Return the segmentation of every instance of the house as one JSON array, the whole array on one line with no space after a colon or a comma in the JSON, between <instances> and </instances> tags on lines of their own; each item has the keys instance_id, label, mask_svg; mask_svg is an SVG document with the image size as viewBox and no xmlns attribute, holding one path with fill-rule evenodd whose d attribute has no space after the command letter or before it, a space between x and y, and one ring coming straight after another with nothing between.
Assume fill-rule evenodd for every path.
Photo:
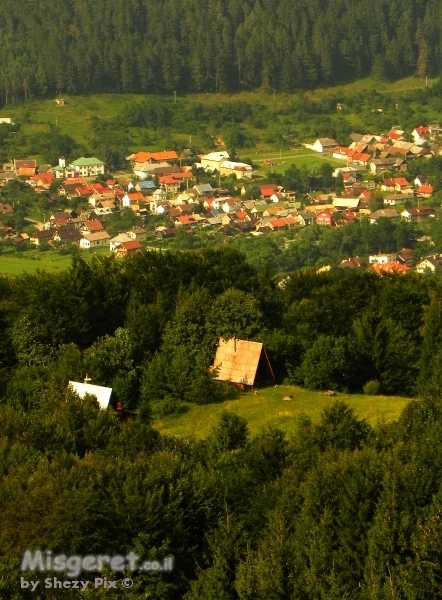
<instances>
[{"instance_id":1,"label":"house","mask_svg":"<svg viewBox=\"0 0 442 600\"><path fill-rule=\"evenodd\" d=\"M30 244L37 246L41 246L44 242L48 243L52 238L55 232L54 230L47 230L43 229L45 230L36 231L30 235L29 240Z\"/></svg>"},{"instance_id":2,"label":"house","mask_svg":"<svg viewBox=\"0 0 442 600\"><path fill-rule=\"evenodd\" d=\"M104 231L104 227L102 223L97 219L93 219L89 220L86 220L80 228L82 232L83 235L87 235Z\"/></svg>"},{"instance_id":3,"label":"house","mask_svg":"<svg viewBox=\"0 0 442 600\"><path fill-rule=\"evenodd\" d=\"M72 381L69 381L69 386L80 398L84 398L87 395L95 396L101 409L107 409L109 406L114 407L116 406L116 400L112 388L94 385L87 383L91 380L86 377L85 381L84 383Z\"/></svg>"},{"instance_id":4,"label":"house","mask_svg":"<svg viewBox=\"0 0 442 600\"><path fill-rule=\"evenodd\" d=\"M83 234L83 236L80 240L79 245L82 249L87 249L106 246L111 238L111 236L104 230L99 231L87 234Z\"/></svg>"},{"instance_id":5,"label":"house","mask_svg":"<svg viewBox=\"0 0 442 600\"><path fill-rule=\"evenodd\" d=\"M214 362L212 367L217 373L215 379L222 381L228 381L237 385L243 388L252 387L260 381L271 380L276 380L268 357L263 344L258 342L247 341L234 338L227 340L220 338L218 345Z\"/></svg>"},{"instance_id":6,"label":"house","mask_svg":"<svg viewBox=\"0 0 442 600\"><path fill-rule=\"evenodd\" d=\"M225 213L234 212L235 212L240 209L241 205L240 199L238 198L228 198L222 203L221 208Z\"/></svg>"},{"instance_id":7,"label":"house","mask_svg":"<svg viewBox=\"0 0 442 600\"><path fill-rule=\"evenodd\" d=\"M311 225L315 223L315 214L311 212L307 211L299 211L297 217L300 224L304 226L309 225Z\"/></svg>"},{"instance_id":8,"label":"house","mask_svg":"<svg viewBox=\"0 0 442 600\"><path fill-rule=\"evenodd\" d=\"M261 215L271 206L265 203L261 203L263 204L255 204L255 206L251 209L251 213L255 215L255 216L260 215Z\"/></svg>"},{"instance_id":9,"label":"house","mask_svg":"<svg viewBox=\"0 0 442 600\"><path fill-rule=\"evenodd\" d=\"M130 161L134 170L134 172L137 171L146 164L152 164L166 162L170 160L178 160L179 158L178 154L172 150L168 150L164 151L154 152L144 151L140 151L125 158Z\"/></svg>"},{"instance_id":10,"label":"house","mask_svg":"<svg viewBox=\"0 0 442 600\"><path fill-rule=\"evenodd\" d=\"M397 253L397 261L401 263L411 267L413 264L413 253L412 249L407 248L403 248L402 250Z\"/></svg>"},{"instance_id":11,"label":"house","mask_svg":"<svg viewBox=\"0 0 442 600\"><path fill-rule=\"evenodd\" d=\"M382 264L373 264L371 268L373 271L379 275L393 275L391 274L399 275L403 275L411 271L411 268L405 265L398 262L392 261Z\"/></svg>"},{"instance_id":12,"label":"house","mask_svg":"<svg viewBox=\"0 0 442 600\"><path fill-rule=\"evenodd\" d=\"M197 223L196 219L191 215L186 215L178 217L175 221L175 226L178 227L184 226L187 227L195 226Z\"/></svg>"},{"instance_id":13,"label":"house","mask_svg":"<svg viewBox=\"0 0 442 600\"><path fill-rule=\"evenodd\" d=\"M414 193L406 194L396 193L392 193L394 194L387 194L384 198L384 205L395 206L399 204L403 204L406 200L411 200L412 202L415 198Z\"/></svg>"},{"instance_id":14,"label":"house","mask_svg":"<svg viewBox=\"0 0 442 600\"><path fill-rule=\"evenodd\" d=\"M321 225L329 226L333 226L334 224L333 215L329 208L318 213L316 217L316 224Z\"/></svg>"},{"instance_id":15,"label":"house","mask_svg":"<svg viewBox=\"0 0 442 600\"><path fill-rule=\"evenodd\" d=\"M360 199L358 198L343 198L337 197L335 198L334 198L332 203L335 208L338 209L356 209L358 208L360 203Z\"/></svg>"},{"instance_id":16,"label":"house","mask_svg":"<svg viewBox=\"0 0 442 600\"><path fill-rule=\"evenodd\" d=\"M275 184L265 184L259 186L260 194L262 198L267 199L271 197L272 195L278 191L278 186Z\"/></svg>"},{"instance_id":17,"label":"house","mask_svg":"<svg viewBox=\"0 0 442 600\"><path fill-rule=\"evenodd\" d=\"M220 165L224 161L229 159L229 154L225 151L218 152L212 152L208 154L204 155L200 157L200 164L202 168L209 172L220 171Z\"/></svg>"},{"instance_id":18,"label":"house","mask_svg":"<svg viewBox=\"0 0 442 600\"><path fill-rule=\"evenodd\" d=\"M135 170L134 169L134 174L141 180L145 180L150 177L158 177L169 174L173 173L176 169L176 167L167 162L163 162L155 163L146 162Z\"/></svg>"},{"instance_id":19,"label":"house","mask_svg":"<svg viewBox=\"0 0 442 600\"><path fill-rule=\"evenodd\" d=\"M197 196L212 197L213 197L214 193L214 191L211 185L209 184L197 184L199 185L195 185L192 189L196 194Z\"/></svg>"},{"instance_id":20,"label":"house","mask_svg":"<svg viewBox=\"0 0 442 600\"><path fill-rule=\"evenodd\" d=\"M378 254L369 256L369 264L381 264L381 265L396 261L397 257L396 253L380 253Z\"/></svg>"},{"instance_id":21,"label":"house","mask_svg":"<svg viewBox=\"0 0 442 600\"><path fill-rule=\"evenodd\" d=\"M163 187L165 189L166 193L176 193L179 191L180 185L180 181L176 180L173 175L166 175L159 178L159 182Z\"/></svg>"},{"instance_id":22,"label":"house","mask_svg":"<svg viewBox=\"0 0 442 600\"><path fill-rule=\"evenodd\" d=\"M428 126L420 126L415 128L412 132L412 136L416 144L423 143L429 139L430 135L430 130Z\"/></svg>"},{"instance_id":23,"label":"house","mask_svg":"<svg viewBox=\"0 0 442 600\"><path fill-rule=\"evenodd\" d=\"M433 219L436 215L436 210L429 206L420 206L406 209L401 212L401 217L409 221L412 220L418 220L422 218L433 217Z\"/></svg>"},{"instance_id":24,"label":"house","mask_svg":"<svg viewBox=\"0 0 442 600\"><path fill-rule=\"evenodd\" d=\"M164 189L160 188L156 189L158 190L155 190L152 196L153 199L159 201L165 201L167 196L167 195Z\"/></svg>"},{"instance_id":25,"label":"house","mask_svg":"<svg viewBox=\"0 0 442 600\"><path fill-rule=\"evenodd\" d=\"M134 189L137 191L143 192L147 192L155 190L158 186L156 184L153 180L140 180L142 181L130 182L128 185L128 191L132 191L130 190Z\"/></svg>"},{"instance_id":26,"label":"house","mask_svg":"<svg viewBox=\"0 0 442 600\"><path fill-rule=\"evenodd\" d=\"M141 242L146 240L147 234L146 230L144 228L140 227L133 227L131 230L127 231L127 235L128 235L134 240Z\"/></svg>"},{"instance_id":27,"label":"house","mask_svg":"<svg viewBox=\"0 0 442 600\"><path fill-rule=\"evenodd\" d=\"M98 175L104 175L105 169L105 163L94 157L82 157L72 162L69 166L72 169L74 169L75 173L83 177L89 178L90 177L95 177Z\"/></svg>"},{"instance_id":28,"label":"house","mask_svg":"<svg viewBox=\"0 0 442 600\"><path fill-rule=\"evenodd\" d=\"M421 197L429 198L434 192L434 187L428 184L425 184L418 187L417 191L417 195Z\"/></svg>"},{"instance_id":29,"label":"house","mask_svg":"<svg viewBox=\"0 0 442 600\"><path fill-rule=\"evenodd\" d=\"M369 166L371 174L375 175L387 170L396 169L402 169L403 167L407 168L407 166L404 159L395 157L387 157L376 159L372 158L369 163Z\"/></svg>"},{"instance_id":30,"label":"house","mask_svg":"<svg viewBox=\"0 0 442 600\"><path fill-rule=\"evenodd\" d=\"M109 243L110 245L110 251L115 251L121 243L133 241L133 239L127 233L123 233L118 235L111 239Z\"/></svg>"},{"instance_id":31,"label":"house","mask_svg":"<svg viewBox=\"0 0 442 600\"><path fill-rule=\"evenodd\" d=\"M285 217L287 218L282 218L271 220L268 225L272 231L278 231L291 229L298 225L299 223L298 219L294 217Z\"/></svg>"},{"instance_id":32,"label":"house","mask_svg":"<svg viewBox=\"0 0 442 600\"><path fill-rule=\"evenodd\" d=\"M125 208L129 208L134 204L144 201L144 197L142 193L140 192L134 192L132 193L126 193L122 198L122 207Z\"/></svg>"},{"instance_id":33,"label":"house","mask_svg":"<svg viewBox=\"0 0 442 600\"><path fill-rule=\"evenodd\" d=\"M306 147L317 152L323 153L326 152L332 152L337 145L337 141L333 139L329 138L321 138L316 140L313 144L305 144Z\"/></svg>"},{"instance_id":34,"label":"house","mask_svg":"<svg viewBox=\"0 0 442 600\"><path fill-rule=\"evenodd\" d=\"M364 260L363 260L358 257L352 257L345 260L343 260L338 267L338 268L345 269L356 269L365 268L366 265Z\"/></svg>"},{"instance_id":35,"label":"house","mask_svg":"<svg viewBox=\"0 0 442 600\"><path fill-rule=\"evenodd\" d=\"M176 233L176 229L174 228L173 228L160 227L155 230L155 235L161 238L162 239L170 238L174 237Z\"/></svg>"},{"instance_id":36,"label":"house","mask_svg":"<svg viewBox=\"0 0 442 600\"><path fill-rule=\"evenodd\" d=\"M233 175L238 179L247 178L251 179L253 176L253 169L249 164L245 163L230 161L226 159L220 163L219 170L220 175L230 176Z\"/></svg>"},{"instance_id":37,"label":"house","mask_svg":"<svg viewBox=\"0 0 442 600\"><path fill-rule=\"evenodd\" d=\"M31 178L29 182L33 187L38 188L49 189L51 184L54 179L53 173L43 173L35 175Z\"/></svg>"},{"instance_id":38,"label":"house","mask_svg":"<svg viewBox=\"0 0 442 600\"><path fill-rule=\"evenodd\" d=\"M441 271L442 263L442 257L439 255L435 255L424 258L420 263L418 263L415 270L419 273L423 273L430 272L434 274Z\"/></svg>"},{"instance_id":39,"label":"house","mask_svg":"<svg viewBox=\"0 0 442 600\"><path fill-rule=\"evenodd\" d=\"M386 209L380 209L376 211L370 215L370 222L371 224L375 224L379 218L383 218L396 219L400 218L400 214L394 209L388 208L384 208Z\"/></svg>"},{"instance_id":40,"label":"house","mask_svg":"<svg viewBox=\"0 0 442 600\"><path fill-rule=\"evenodd\" d=\"M117 257L125 257L142 251L142 246L140 242L135 240L125 242L121 243L117 248Z\"/></svg>"},{"instance_id":41,"label":"house","mask_svg":"<svg viewBox=\"0 0 442 600\"><path fill-rule=\"evenodd\" d=\"M21 160L14 159L14 171L17 176L23 176L32 177L36 174L37 166L36 160L32 160L24 159L26 160Z\"/></svg>"},{"instance_id":42,"label":"house","mask_svg":"<svg viewBox=\"0 0 442 600\"><path fill-rule=\"evenodd\" d=\"M392 178L384 179L381 185L381 189L384 191L396 191L401 192L404 190L409 190L411 187L411 185L406 178L400 177L402 178Z\"/></svg>"},{"instance_id":43,"label":"house","mask_svg":"<svg viewBox=\"0 0 442 600\"><path fill-rule=\"evenodd\" d=\"M54 234L52 238L53 241L67 245L79 242L82 237L82 233L77 229L58 229Z\"/></svg>"}]
</instances>

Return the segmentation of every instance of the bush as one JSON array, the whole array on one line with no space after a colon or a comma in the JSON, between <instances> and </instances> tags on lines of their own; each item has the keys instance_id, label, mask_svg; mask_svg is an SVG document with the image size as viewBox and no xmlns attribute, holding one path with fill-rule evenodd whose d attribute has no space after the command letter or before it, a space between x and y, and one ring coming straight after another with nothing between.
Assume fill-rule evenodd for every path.
<instances>
[{"instance_id":1,"label":"bush","mask_svg":"<svg viewBox=\"0 0 442 600\"><path fill-rule=\"evenodd\" d=\"M154 418L160 419L167 416L174 415L178 416L184 413L188 410L188 407L178 400L170 396L166 396L163 400L152 402L151 406L152 410L152 414Z\"/></svg>"},{"instance_id":2,"label":"bush","mask_svg":"<svg viewBox=\"0 0 442 600\"><path fill-rule=\"evenodd\" d=\"M363 387L363 391L365 395L377 395L380 393L381 385L379 381L377 380L369 380Z\"/></svg>"}]
</instances>

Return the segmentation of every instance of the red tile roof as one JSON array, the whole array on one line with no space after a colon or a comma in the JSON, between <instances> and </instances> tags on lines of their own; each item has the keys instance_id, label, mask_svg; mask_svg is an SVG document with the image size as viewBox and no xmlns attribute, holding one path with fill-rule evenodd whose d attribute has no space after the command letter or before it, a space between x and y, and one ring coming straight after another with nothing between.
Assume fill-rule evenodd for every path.
<instances>
[{"instance_id":1,"label":"red tile roof","mask_svg":"<svg viewBox=\"0 0 442 600\"><path fill-rule=\"evenodd\" d=\"M135 241L129 241L121 243L118 247L118 250L123 249L129 250L142 249L142 246L140 242L133 240Z\"/></svg>"},{"instance_id":2,"label":"red tile roof","mask_svg":"<svg viewBox=\"0 0 442 600\"><path fill-rule=\"evenodd\" d=\"M175 151L171 151L151 152L140 151L134 155L132 155L131 160L138 163L150 161L148 160L152 159L155 161L164 161L178 159L178 155Z\"/></svg>"},{"instance_id":3,"label":"red tile roof","mask_svg":"<svg viewBox=\"0 0 442 600\"><path fill-rule=\"evenodd\" d=\"M417 189L418 193L431 194L435 191L434 190L433 186L429 185L423 185Z\"/></svg>"}]
</instances>

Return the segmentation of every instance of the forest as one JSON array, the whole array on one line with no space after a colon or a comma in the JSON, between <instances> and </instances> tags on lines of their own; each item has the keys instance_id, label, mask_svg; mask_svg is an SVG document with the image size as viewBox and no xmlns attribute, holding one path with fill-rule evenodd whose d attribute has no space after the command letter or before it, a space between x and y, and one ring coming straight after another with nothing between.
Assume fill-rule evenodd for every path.
<instances>
[{"instance_id":1,"label":"forest","mask_svg":"<svg viewBox=\"0 0 442 600\"><path fill-rule=\"evenodd\" d=\"M233 92L261 87L270 91L310 88L372 75L380 79L392 79L416 74L421 77L439 75L442 63L441 35L442 31L441 0L301 0L185 0L181 2L174 0L68 0L64 2L41 0L37 3L3 0L0 28L0 88L4 103L49 94L108 92L130 92L153 93L180 91Z\"/></svg>"},{"instance_id":2,"label":"forest","mask_svg":"<svg viewBox=\"0 0 442 600\"><path fill-rule=\"evenodd\" d=\"M439 280L418 275L379 277L370 273L297 271L280 287L270 267L258 273L241 254L230 248L181 253L142 252L121 263L108 256L88 263L74 256L70 270L57 274L40 273L0 279L0 462L1 466L0 595L6 600L60 598L60 592L40 588L35 593L20 589L19 560L26 549L77 555L135 553L151 561L173 555L175 568L171 573L133 574L134 588L113 592L113 597L164 600L258 600L262 599L365 600L439 598L441 577L442 443L442 288ZM408 395L410 402L398 421L371 426L344 403L333 398L317 423L302 415L291 435L270 427L252 438L244 418L225 410L204 441L160 434L153 425L162 415L181 414L184 402L223 402L234 390L215 380L209 368L219 336L264 341L278 380L311 388ZM100 410L93 396L81 399L68 390L68 380L82 381L87 372L94 384L112 386L129 416L122 420L114 410ZM91 590L62 592L68 598L103 598L108 590ZM44 579L39 572L26 574L27 579Z\"/></svg>"}]
</instances>

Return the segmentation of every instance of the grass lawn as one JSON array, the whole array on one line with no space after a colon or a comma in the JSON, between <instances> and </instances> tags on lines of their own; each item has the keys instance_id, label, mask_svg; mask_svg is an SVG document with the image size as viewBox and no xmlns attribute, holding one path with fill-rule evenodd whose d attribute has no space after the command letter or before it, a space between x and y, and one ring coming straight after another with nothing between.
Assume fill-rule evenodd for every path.
<instances>
[{"instance_id":1,"label":"grass lawn","mask_svg":"<svg viewBox=\"0 0 442 600\"><path fill-rule=\"evenodd\" d=\"M21 253L4 253L0 255L0 275L16 276L25 273L34 273L38 270L56 273L68 269L71 265L72 255L62 255L52 251L38 253L32 250ZM91 260L95 253L86 251L80 254L86 260ZM108 250L98 251L99 254L109 254Z\"/></svg>"},{"instance_id":2,"label":"grass lawn","mask_svg":"<svg viewBox=\"0 0 442 600\"><path fill-rule=\"evenodd\" d=\"M399 397L369 396L358 394L339 394L335 397L328 397L322 392L313 392L294 386L276 386L257 390L257 395L252 391L239 394L238 399L227 401L221 404L203 405L188 404L189 411L180 416L168 417L156 422L154 426L163 433L200 438L207 437L210 429L214 424L222 410L226 409L234 412L247 419L252 434L258 433L263 426L270 425L278 427L290 434L294 429L297 417L303 413L311 417L314 422L319 420L323 409L336 400L344 401L353 409L359 417L366 418L373 426L380 420L391 421L397 419L410 399ZM283 397L293 395L293 401L283 401Z\"/></svg>"}]
</instances>

